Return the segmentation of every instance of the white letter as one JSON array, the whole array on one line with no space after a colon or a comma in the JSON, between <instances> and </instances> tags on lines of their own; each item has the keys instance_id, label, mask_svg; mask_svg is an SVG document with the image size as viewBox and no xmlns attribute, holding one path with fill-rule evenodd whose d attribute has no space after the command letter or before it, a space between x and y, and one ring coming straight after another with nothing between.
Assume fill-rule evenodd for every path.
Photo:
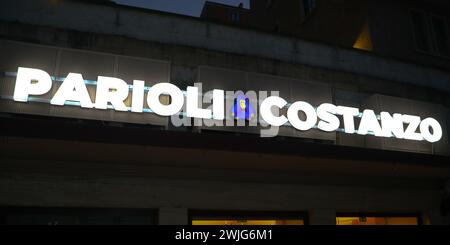
<instances>
[{"instance_id":1,"label":"white letter","mask_svg":"<svg viewBox=\"0 0 450 245\"><path fill-rule=\"evenodd\" d=\"M261 103L260 110L261 117L262 117L264 121L273 126L277 126L277 127L285 124L288 120L285 116L281 116L277 117L273 115L271 110L272 106L276 106L279 108L283 108L287 103L285 100L277 96L272 96L267 98Z\"/></svg>"},{"instance_id":2,"label":"white letter","mask_svg":"<svg viewBox=\"0 0 450 245\"><path fill-rule=\"evenodd\" d=\"M18 70L14 92L13 99L16 101L27 102L29 95L42 95L50 91L52 84L52 80L49 74L42 70L38 69L27 68L19 67Z\"/></svg>"},{"instance_id":3,"label":"white letter","mask_svg":"<svg viewBox=\"0 0 450 245\"><path fill-rule=\"evenodd\" d=\"M199 108L198 106L199 98L198 88L196 87L188 86L187 89L186 113L188 117L210 119L212 115L212 114L211 110ZM200 101L202 101L201 98Z\"/></svg>"},{"instance_id":4,"label":"white letter","mask_svg":"<svg viewBox=\"0 0 450 245\"><path fill-rule=\"evenodd\" d=\"M50 103L54 105L58 105L62 106L67 101L76 101L80 102L81 107L86 108L93 108L94 106L92 102L85 84L82 75L77 73L69 73L67 77L66 77L61 85L52 99Z\"/></svg>"},{"instance_id":5,"label":"white letter","mask_svg":"<svg viewBox=\"0 0 450 245\"><path fill-rule=\"evenodd\" d=\"M400 139L404 138L404 130L402 116L401 114L393 114L393 116L392 116L387 112L381 112L380 115L381 118L382 134L385 137L391 137L393 134L395 138L399 138Z\"/></svg>"},{"instance_id":6,"label":"white letter","mask_svg":"<svg viewBox=\"0 0 450 245\"><path fill-rule=\"evenodd\" d=\"M318 124L318 128L324 131L331 132L336 130L339 128L340 124L339 118L336 116L337 112L337 108L334 104L325 103L320 105L317 109L317 115L321 120Z\"/></svg>"},{"instance_id":7,"label":"white letter","mask_svg":"<svg viewBox=\"0 0 450 245\"><path fill-rule=\"evenodd\" d=\"M339 106L337 108L337 114L342 115L343 117L344 127L345 133L347 133L351 134L355 133L354 117L359 115L359 109L351 107Z\"/></svg>"},{"instance_id":8,"label":"white letter","mask_svg":"<svg viewBox=\"0 0 450 245\"><path fill-rule=\"evenodd\" d=\"M317 115L315 110L313 106L308 103L302 101L298 101L291 105L288 110L287 113L289 120L292 126L299 130L301 130L305 131L310 129L316 124L317 120ZM304 121L300 120L298 113L300 110L304 112L306 116L306 120Z\"/></svg>"},{"instance_id":9,"label":"white letter","mask_svg":"<svg viewBox=\"0 0 450 245\"><path fill-rule=\"evenodd\" d=\"M117 78L100 76L99 75L97 83L96 100L95 107L98 109L107 109L108 102L111 103L115 110L122 111L127 111L127 108L123 101L128 97L129 91L128 84L124 81Z\"/></svg>"},{"instance_id":10,"label":"white letter","mask_svg":"<svg viewBox=\"0 0 450 245\"><path fill-rule=\"evenodd\" d=\"M361 135L367 135L369 131L373 132L375 136L379 136L379 137L383 136L382 133L381 127L373 110L368 110L368 109L363 111L363 114L360 123L359 128L357 133Z\"/></svg>"},{"instance_id":11,"label":"white letter","mask_svg":"<svg viewBox=\"0 0 450 245\"><path fill-rule=\"evenodd\" d=\"M169 116L174 115L179 112L182 108L184 103L184 96L182 92L179 88L172 84L168 83L160 83L151 87L148 93L147 98L147 102L151 110L157 114L163 116ZM159 98L161 94L166 94L170 95L171 99L171 105L162 105Z\"/></svg>"},{"instance_id":12,"label":"white letter","mask_svg":"<svg viewBox=\"0 0 450 245\"><path fill-rule=\"evenodd\" d=\"M420 130L422 135L427 141L431 143L436 142L440 140L442 136L442 130L441 126L438 121L432 118L426 118L421 122L420 126ZM430 129L429 131L430 126L433 130L433 134L431 134Z\"/></svg>"},{"instance_id":13,"label":"white letter","mask_svg":"<svg viewBox=\"0 0 450 245\"><path fill-rule=\"evenodd\" d=\"M423 140L423 138L421 134L416 132L416 131L418 128L421 121L420 117L416 116L408 115L402 115L403 122L409 124L406 129L404 133L404 137L405 139L421 141Z\"/></svg>"},{"instance_id":14,"label":"white letter","mask_svg":"<svg viewBox=\"0 0 450 245\"><path fill-rule=\"evenodd\" d=\"M215 120L224 120L225 116L224 115L224 106L225 108L224 99L224 92L225 91L216 89L214 90L213 91L213 116Z\"/></svg>"},{"instance_id":15,"label":"white letter","mask_svg":"<svg viewBox=\"0 0 450 245\"><path fill-rule=\"evenodd\" d=\"M134 80L133 83L132 98L132 102L131 111L134 112L141 113L143 112L144 94L145 82L140 80Z\"/></svg>"}]
</instances>

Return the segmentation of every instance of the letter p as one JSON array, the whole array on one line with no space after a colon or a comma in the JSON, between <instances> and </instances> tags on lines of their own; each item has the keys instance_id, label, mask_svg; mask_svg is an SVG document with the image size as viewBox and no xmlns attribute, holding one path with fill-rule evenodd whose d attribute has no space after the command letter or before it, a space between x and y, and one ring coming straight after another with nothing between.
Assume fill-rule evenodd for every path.
<instances>
[{"instance_id":1,"label":"letter p","mask_svg":"<svg viewBox=\"0 0 450 245\"><path fill-rule=\"evenodd\" d=\"M52 80L49 74L42 70L29 68L19 67L17 75L13 98L15 101L26 102L28 101L28 95L42 95L50 91L52 84Z\"/></svg>"}]
</instances>

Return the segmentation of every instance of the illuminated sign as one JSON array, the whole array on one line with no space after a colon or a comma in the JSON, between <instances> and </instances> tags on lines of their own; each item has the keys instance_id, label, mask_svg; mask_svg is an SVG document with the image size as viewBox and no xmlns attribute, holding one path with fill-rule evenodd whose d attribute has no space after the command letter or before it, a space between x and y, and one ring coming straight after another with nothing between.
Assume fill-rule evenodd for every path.
<instances>
[{"instance_id":1,"label":"illuminated sign","mask_svg":"<svg viewBox=\"0 0 450 245\"><path fill-rule=\"evenodd\" d=\"M220 120L225 120L225 91L218 89L212 90L212 107L205 109L199 106L198 99L200 94L198 87L188 86L185 92L170 83L159 83L150 87L145 87L145 82L140 80L133 80L133 86L118 78L99 76L96 83L95 101L92 101L82 75L77 73L69 73L50 100L50 104L60 106L67 105L69 101L83 108L93 108L103 110L109 109L139 113L144 113L144 101L145 99L151 112L163 116L173 116L180 112L185 106L186 116L192 118ZM372 110L366 109L361 112L359 108L340 106L328 103L323 103L316 108L304 101L298 101L291 104L279 96L271 96L262 100L259 106L259 113L263 121L269 125L277 127L289 124L298 130L305 131L315 128L328 132L337 131L341 126L340 116L342 120L343 132L350 134L369 135L380 137L392 137L402 139L433 142L439 141L442 137L442 128L438 121L431 117L422 119L418 116L395 113L381 112L379 116ZM29 102L29 96L44 95L50 91L53 85L52 78L47 72L37 69L18 67L13 99L19 102ZM257 119L256 112L251 106L248 97L239 94L232 109L232 118L246 120ZM163 104L160 100L160 95L169 95L171 99L169 104ZM280 110L287 107L287 115L275 115L274 109ZM131 108L126 106L124 102L129 96L131 90ZM360 119L357 130L355 121L356 117ZM300 117L299 113L305 116Z\"/></svg>"}]
</instances>

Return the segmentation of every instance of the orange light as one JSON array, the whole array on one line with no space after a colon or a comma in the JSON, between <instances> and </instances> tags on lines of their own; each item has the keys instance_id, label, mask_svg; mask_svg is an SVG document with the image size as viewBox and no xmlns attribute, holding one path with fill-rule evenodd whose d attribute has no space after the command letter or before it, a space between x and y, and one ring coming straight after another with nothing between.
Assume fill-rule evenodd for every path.
<instances>
[{"instance_id":1,"label":"orange light","mask_svg":"<svg viewBox=\"0 0 450 245\"><path fill-rule=\"evenodd\" d=\"M418 218L416 217L336 217L336 225L418 225Z\"/></svg>"},{"instance_id":2,"label":"orange light","mask_svg":"<svg viewBox=\"0 0 450 245\"><path fill-rule=\"evenodd\" d=\"M302 220L192 220L192 225L304 225L304 221Z\"/></svg>"}]
</instances>

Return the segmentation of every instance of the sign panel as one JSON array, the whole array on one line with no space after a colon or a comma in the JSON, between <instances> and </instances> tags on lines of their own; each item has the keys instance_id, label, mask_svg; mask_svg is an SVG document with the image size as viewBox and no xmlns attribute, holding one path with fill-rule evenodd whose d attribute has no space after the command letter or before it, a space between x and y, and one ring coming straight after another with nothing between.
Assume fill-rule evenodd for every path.
<instances>
[{"instance_id":1,"label":"sign panel","mask_svg":"<svg viewBox=\"0 0 450 245\"><path fill-rule=\"evenodd\" d=\"M119 78L108 76L98 76L96 81L85 80L82 73L69 72L65 78L55 78L42 69L23 67L18 67L15 82L13 100L18 103L25 103L40 102L63 107L74 106L87 109L110 110L132 113L151 113L165 117L173 117L181 114L189 118L220 121L230 118L249 121L249 126L264 126L277 127L289 125L300 131L307 131L313 129L318 129L325 132L332 132L339 131L347 134L368 135L380 137L419 141L438 142L442 137L442 126L434 117L423 118L419 116L396 112L381 111L378 115L374 110L323 103L315 107L306 101L300 101L289 102L280 96L274 95L269 96L267 91L248 91L244 94L249 94L256 98L249 98L234 91L225 91L217 88L203 94L199 88L201 84L194 86L187 86L186 90L182 90L173 84L165 82L156 84L152 86L145 86L145 81L134 79L131 85ZM95 86L95 93L91 99L87 85ZM57 90L52 89L54 80L60 80L61 84ZM201 102L210 100L212 105L204 109ZM234 99L233 105L227 106L230 96ZM254 108L249 101L257 101L258 108ZM165 102L160 98L170 96L170 102ZM274 109L278 111L286 109L284 114L274 113ZM261 136L265 137L274 135L261 132ZM39 97L50 94L50 100ZM355 124L355 119L359 119L359 124ZM131 98L130 105L125 104ZM234 125L222 125L225 127Z\"/></svg>"}]
</instances>

